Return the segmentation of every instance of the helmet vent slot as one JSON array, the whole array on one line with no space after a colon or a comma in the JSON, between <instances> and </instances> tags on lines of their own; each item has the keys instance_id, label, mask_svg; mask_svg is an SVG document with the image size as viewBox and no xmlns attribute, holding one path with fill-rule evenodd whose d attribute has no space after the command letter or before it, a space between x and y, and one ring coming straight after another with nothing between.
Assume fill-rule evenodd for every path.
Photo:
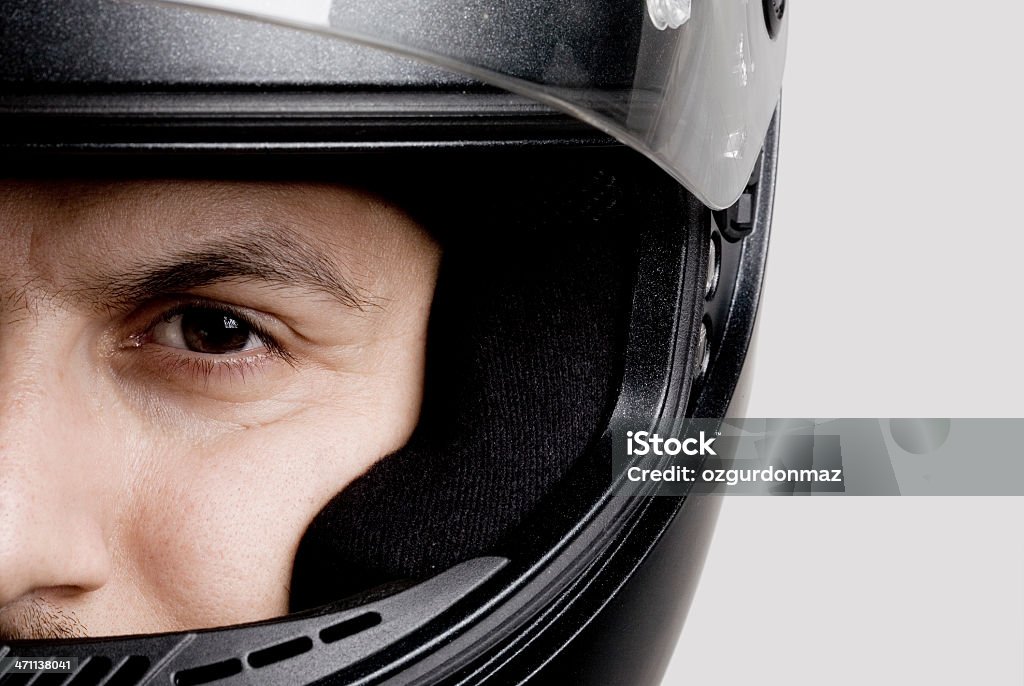
<instances>
[{"instance_id":1,"label":"helmet vent slot","mask_svg":"<svg viewBox=\"0 0 1024 686\"><path fill-rule=\"evenodd\" d=\"M112 662L109 658L102 656L93 656L84 665L80 667L78 672L69 683L69 686L97 686L112 668Z\"/></svg>"},{"instance_id":2,"label":"helmet vent slot","mask_svg":"<svg viewBox=\"0 0 1024 686\"><path fill-rule=\"evenodd\" d=\"M330 644L362 632L381 623L382 619L380 614L376 612L368 612L335 624L322 630L319 635L320 639L326 644Z\"/></svg>"},{"instance_id":3,"label":"helmet vent slot","mask_svg":"<svg viewBox=\"0 0 1024 686\"><path fill-rule=\"evenodd\" d=\"M252 667L257 669L286 660L310 651L313 647L313 641L305 635L252 653L247 658L248 664Z\"/></svg>"},{"instance_id":4,"label":"helmet vent slot","mask_svg":"<svg viewBox=\"0 0 1024 686\"><path fill-rule=\"evenodd\" d=\"M179 671L175 673L173 682L175 686L197 686L242 673L242 663L237 657L219 662Z\"/></svg>"},{"instance_id":5,"label":"helmet vent slot","mask_svg":"<svg viewBox=\"0 0 1024 686\"><path fill-rule=\"evenodd\" d=\"M149 657L138 655L128 657L115 673L103 686L133 686L141 681L150 667L150 662Z\"/></svg>"}]
</instances>

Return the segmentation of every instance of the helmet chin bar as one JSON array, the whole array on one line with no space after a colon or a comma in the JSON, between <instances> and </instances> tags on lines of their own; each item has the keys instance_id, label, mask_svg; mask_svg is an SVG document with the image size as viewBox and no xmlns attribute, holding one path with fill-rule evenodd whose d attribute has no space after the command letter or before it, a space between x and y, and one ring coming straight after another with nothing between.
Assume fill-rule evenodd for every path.
<instances>
[{"instance_id":1,"label":"helmet chin bar","mask_svg":"<svg viewBox=\"0 0 1024 686\"><path fill-rule=\"evenodd\" d=\"M650 668L650 652L598 649L630 634L629 642L660 648L666 662L700 570L708 540L706 518L713 517L718 498L626 497L607 489L581 520L552 510L549 525L563 534L554 546L503 550L508 556L477 557L395 594L355 606L340 603L280 619L219 629L156 635L56 641L17 641L0 645L0 656L79 658L77 672L60 684L306 684L329 678L325 683L475 683L486 678L513 684L536 674L578 684L649 683L618 676L646 672L656 684L661 670ZM724 418L730 407L753 331L763 275L774 194L779 112L775 113L747 199L751 229L745 237L728 241L708 210L687 193L685 217L675 217L679 230L647 231L641 246L621 391L602 444L614 430L645 427L666 435L683 430L688 417ZM711 297L706 299L709 265L709 241L715 241L719 277ZM706 373L699 374L698 341L702 324L706 328L709 353ZM642 602L625 602L643 585L648 594ZM587 637L586 659L576 652L585 641L572 641L583 632ZM693 511L689 517L675 517L683 507ZM12 675L0 675L3 686Z\"/></svg>"}]
</instances>

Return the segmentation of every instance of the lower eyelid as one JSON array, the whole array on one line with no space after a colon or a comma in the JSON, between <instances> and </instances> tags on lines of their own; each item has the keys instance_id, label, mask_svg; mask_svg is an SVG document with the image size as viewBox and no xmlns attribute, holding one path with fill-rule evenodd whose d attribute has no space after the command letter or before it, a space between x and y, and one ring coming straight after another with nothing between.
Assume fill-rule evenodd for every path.
<instances>
[{"instance_id":1,"label":"lower eyelid","mask_svg":"<svg viewBox=\"0 0 1024 686\"><path fill-rule=\"evenodd\" d=\"M249 380L256 374L266 371L277 361L271 351L259 350L226 355L212 355L191 353L153 344L138 350L139 354L146 357L135 361L156 374L165 381L177 384L190 384L201 383L205 385L218 381L226 383ZM144 348L160 348L156 350L148 350Z\"/></svg>"},{"instance_id":2,"label":"lower eyelid","mask_svg":"<svg viewBox=\"0 0 1024 686\"><path fill-rule=\"evenodd\" d=\"M171 353L162 355L163 359L156 362L161 368L162 376L171 383L192 386L200 384L206 389L212 384L221 384L246 383L254 380L267 371L274 361L268 354L221 356L207 356L175 355Z\"/></svg>"},{"instance_id":3,"label":"lower eyelid","mask_svg":"<svg viewBox=\"0 0 1024 686\"><path fill-rule=\"evenodd\" d=\"M191 354L154 345L146 344L137 348L127 349L110 358L111 372L124 392L126 400L157 422L170 421L177 416L186 418L197 412L217 419L225 409L223 404L236 405L269 400L286 391L296 379L297 368L273 353L261 350L227 356L212 356Z\"/></svg>"}]
</instances>

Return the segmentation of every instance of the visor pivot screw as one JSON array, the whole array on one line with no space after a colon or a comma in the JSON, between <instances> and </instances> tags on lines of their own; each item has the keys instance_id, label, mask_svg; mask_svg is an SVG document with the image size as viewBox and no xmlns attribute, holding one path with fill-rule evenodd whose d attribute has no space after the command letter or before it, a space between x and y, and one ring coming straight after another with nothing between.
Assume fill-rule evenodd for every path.
<instances>
[{"instance_id":1,"label":"visor pivot screw","mask_svg":"<svg viewBox=\"0 0 1024 686\"><path fill-rule=\"evenodd\" d=\"M715 292L719 281L721 267L718 252L717 236L713 234L709 241L706 284L705 299L711 299Z\"/></svg>"},{"instance_id":2,"label":"visor pivot screw","mask_svg":"<svg viewBox=\"0 0 1024 686\"><path fill-rule=\"evenodd\" d=\"M689 20L691 13L691 0L647 0L647 9L653 24L659 30L664 30L668 28L677 29Z\"/></svg>"},{"instance_id":3,"label":"visor pivot screw","mask_svg":"<svg viewBox=\"0 0 1024 686\"><path fill-rule=\"evenodd\" d=\"M696 378L702 378L705 374L708 368L710 360L711 352L707 322L702 321L698 334L696 357L698 364L696 371Z\"/></svg>"}]
</instances>

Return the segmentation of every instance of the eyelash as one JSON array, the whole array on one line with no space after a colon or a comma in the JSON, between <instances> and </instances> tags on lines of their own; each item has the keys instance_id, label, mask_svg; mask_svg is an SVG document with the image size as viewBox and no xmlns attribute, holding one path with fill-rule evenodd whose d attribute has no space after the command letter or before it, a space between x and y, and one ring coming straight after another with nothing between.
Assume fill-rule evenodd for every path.
<instances>
[{"instance_id":1,"label":"eyelash","mask_svg":"<svg viewBox=\"0 0 1024 686\"><path fill-rule=\"evenodd\" d=\"M174 374L187 373L202 381L207 381L221 371L237 375L243 381L248 371L257 371L269 356L293 364L294 357L257 321L243 310L226 303L211 300L191 298L163 309L143 327L142 332L131 337L132 347L139 348L151 344L150 339L156 326L193 310L202 308L220 311L245 324L260 341L267 351L254 354L220 355L200 353L161 346L158 353L161 365Z\"/></svg>"},{"instance_id":2,"label":"eyelash","mask_svg":"<svg viewBox=\"0 0 1024 686\"><path fill-rule=\"evenodd\" d=\"M169 350L162 350L158 353L160 363L166 370L176 375L188 374L196 381L208 382L218 373L226 373L234 375L244 381L247 373L251 371L258 371L266 355L254 355L231 357L221 360L216 360L209 357L195 357L187 353L183 354Z\"/></svg>"}]
</instances>

